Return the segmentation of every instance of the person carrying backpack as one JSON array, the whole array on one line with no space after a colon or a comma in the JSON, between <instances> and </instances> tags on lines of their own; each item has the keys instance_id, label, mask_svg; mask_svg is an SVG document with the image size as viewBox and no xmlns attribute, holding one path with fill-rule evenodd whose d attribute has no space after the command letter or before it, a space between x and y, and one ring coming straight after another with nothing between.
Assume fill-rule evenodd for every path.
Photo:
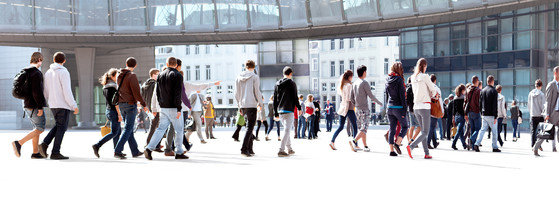
<instances>
[{"instance_id":1,"label":"person carrying backpack","mask_svg":"<svg viewBox=\"0 0 559 199\"><path fill-rule=\"evenodd\" d=\"M45 97L43 91L43 74L39 69L41 66L44 58L40 52L34 52L31 57L30 66L25 68L18 74L14 80L14 84L13 91L14 97L24 100L24 110L26 115L28 115L34 129L28 133L25 137L20 140L13 141L12 145L16 156L21 157L21 148L23 144L32 139L33 149L33 153L31 156L32 159L38 159L47 158L39 153L38 144L40 135L45 129L46 119L43 111L43 107L46 107Z\"/></svg>"}]
</instances>

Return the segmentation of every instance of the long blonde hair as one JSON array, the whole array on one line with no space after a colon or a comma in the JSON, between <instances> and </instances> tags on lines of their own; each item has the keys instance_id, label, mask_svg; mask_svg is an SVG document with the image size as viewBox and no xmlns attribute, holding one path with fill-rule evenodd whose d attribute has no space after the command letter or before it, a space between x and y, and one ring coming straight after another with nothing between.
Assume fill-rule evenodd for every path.
<instances>
[{"instance_id":1,"label":"long blonde hair","mask_svg":"<svg viewBox=\"0 0 559 199\"><path fill-rule=\"evenodd\" d=\"M114 68L109 69L105 74L104 74L99 78L99 82L103 85L104 85L108 84L112 77L116 76L118 72L118 69Z\"/></svg>"},{"instance_id":2,"label":"long blonde hair","mask_svg":"<svg viewBox=\"0 0 559 199\"><path fill-rule=\"evenodd\" d=\"M416 76L420 73L424 73L427 67L427 60L424 58L420 58L417 62L416 66L414 70L414 75Z\"/></svg>"},{"instance_id":3,"label":"long blonde hair","mask_svg":"<svg viewBox=\"0 0 559 199\"><path fill-rule=\"evenodd\" d=\"M349 69L345 71L340 81L340 91L343 91L343 88L346 83L351 83L349 79L349 78L353 76L353 72Z\"/></svg>"}]
</instances>

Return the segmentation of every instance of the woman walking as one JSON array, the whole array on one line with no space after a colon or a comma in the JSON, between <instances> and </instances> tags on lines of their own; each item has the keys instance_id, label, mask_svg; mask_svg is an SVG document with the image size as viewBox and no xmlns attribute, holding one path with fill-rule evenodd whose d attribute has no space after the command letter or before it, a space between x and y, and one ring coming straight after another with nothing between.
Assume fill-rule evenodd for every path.
<instances>
[{"instance_id":1,"label":"woman walking","mask_svg":"<svg viewBox=\"0 0 559 199\"><path fill-rule=\"evenodd\" d=\"M315 117L314 113L316 109L313 102L313 96L309 94L307 97L307 99L305 102L305 110L304 115L306 123L305 126L306 124L309 128L309 132L308 137L309 140L315 139L314 135L315 125L314 119Z\"/></svg>"},{"instance_id":2,"label":"woman walking","mask_svg":"<svg viewBox=\"0 0 559 199\"><path fill-rule=\"evenodd\" d=\"M517 104L516 100L513 100L511 106L510 113L511 111L511 121L513 129L513 142L516 142L520 137L520 133L519 131L517 136L517 134L519 122L519 118L523 117L522 116L522 113L521 113Z\"/></svg>"},{"instance_id":3,"label":"woman walking","mask_svg":"<svg viewBox=\"0 0 559 199\"><path fill-rule=\"evenodd\" d=\"M206 123L205 134L206 132L206 139L216 139L213 134L213 128L215 124L215 118L216 118L214 105L213 104L210 95L206 95L206 100L204 103L204 116Z\"/></svg>"},{"instance_id":4,"label":"woman walking","mask_svg":"<svg viewBox=\"0 0 559 199\"><path fill-rule=\"evenodd\" d=\"M269 125L270 125L266 132L266 136L265 140L268 141L270 141L269 135L272 130L274 127L274 123L275 123L277 131L278 139L278 141L281 141L280 134L280 122L279 120L275 120L274 114L272 110L274 110L273 105L273 95L272 95L268 104L268 108L269 112L268 116L269 120Z\"/></svg>"},{"instance_id":5,"label":"woman walking","mask_svg":"<svg viewBox=\"0 0 559 199\"><path fill-rule=\"evenodd\" d=\"M337 112L340 117L339 127L335 132L333 136L331 141L330 146L333 150L337 150L334 144L336 139L338 135L344 128L346 121L347 117L351 123L353 132L354 132L353 136L355 136L355 132L357 132L357 127L355 111L354 112L355 105L351 101L351 97L350 92L352 88L353 72L350 70L346 70L341 78L340 85L338 90L338 94L342 96L341 102ZM356 149L360 149L356 146L355 147ZM355 144L357 143L352 143Z\"/></svg>"},{"instance_id":6,"label":"woman walking","mask_svg":"<svg viewBox=\"0 0 559 199\"><path fill-rule=\"evenodd\" d=\"M430 129L431 111L431 99L434 98L438 99L441 96L438 95L433 83L430 79L430 76L425 73L427 68L427 60L424 58L419 59L415 68L415 73L411 76L414 99L414 112L417 119L421 128L421 132L420 136L409 145L407 146L407 150L409 157L413 159L412 150L421 143L423 147L425 155L424 158L427 159L432 159L432 156L429 155L429 151L427 141L427 137L429 133Z\"/></svg>"},{"instance_id":7,"label":"woman walking","mask_svg":"<svg viewBox=\"0 0 559 199\"><path fill-rule=\"evenodd\" d=\"M464 133L466 120L465 121L464 101L464 97L466 93L466 86L463 84L461 84L455 88L455 92L456 96L453 101L453 109L454 115L450 117L453 118L452 121L453 126L457 128L457 133L454 137L452 144L452 149L457 150L456 144L459 138L461 142L464 149L467 149L467 145L465 141L465 137Z\"/></svg>"},{"instance_id":8,"label":"woman walking","mask_svg":"<svg viewBox=\"0 0 559 199\"><path fill-rule=\"evenodd\" d=\"M401 152L399 147L403 139L406 134L408 127L406 98L404 81L403 76L403 68L401 62L395 62L391 67L389 76L387 80L385 93L387 93L388 101L388 108L387 113L390 125L390 129L388 139L390 150L390 156L397 156L397 153L393 152L395 148L399 155ZM397 138L396 142L394 142L396 134L396 128L399 122L401 128Z\"/></svg>"},{"instance_id":9,"label":"woman walking","mask_svg":"<svg viewBox=\"0 0 559 199\"><path fill-rule=\"evenodd\" d=\"M268 124L265 117L266 116L266 112L264 107L260 106L258 106L257 120L257 124L256 133L255 141L260 141L258 137L259 131L260 128L263 123L264 126L264 132L266 133L268 130ZM261 99L264 101L264 98Z\"/></svg>"},{"instance_id":10,"label":"woman walking","mask_svg":"<svg viewBox=\"0 0 559 199\"><path fill-rule=\"evenodd\" d=\"M122 119L118 105L113 104L113 97L117 91L117 86L116 82L118 70L114 68L110 68L102 77L100 77L99 81L103 86L103 94L105 98L106 102L106 112L107 122L110 122L111 132L105 136L95 144L92 146L95 156L99 158L100 156L98 152L102 145L109 141L109 140L113 139L114 148L116 146L121 133L121 127L120 123Z\"/></svg>"}]
</instances>

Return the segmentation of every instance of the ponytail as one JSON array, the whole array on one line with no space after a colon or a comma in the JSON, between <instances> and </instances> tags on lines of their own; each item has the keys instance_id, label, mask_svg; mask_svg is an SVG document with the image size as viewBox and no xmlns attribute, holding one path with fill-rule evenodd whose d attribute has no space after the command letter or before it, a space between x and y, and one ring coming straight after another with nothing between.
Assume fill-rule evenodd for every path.
<instances>
[{"instance_id":1,"label":"ponytail","mask_svg":"<svg viewBox=\"0 0 559 199\"><path fill-rule=\"evenodd\" d=\"M104 86L104 85L108 84L111 79L111 77L116 76L118 72L118 70L114 68L112 68L110 69L99 78L99 82Z\"/></svg>"}]
</instances>

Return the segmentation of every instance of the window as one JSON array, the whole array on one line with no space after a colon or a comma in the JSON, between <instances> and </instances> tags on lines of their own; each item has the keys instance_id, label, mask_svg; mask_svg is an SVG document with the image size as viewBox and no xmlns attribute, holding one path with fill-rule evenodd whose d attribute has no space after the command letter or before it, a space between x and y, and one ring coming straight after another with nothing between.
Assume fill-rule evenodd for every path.
<instances>
[{"instance_id":1,"label":"window","mask_svg":"<svg viewBox=\"0 0 559 199\"><path fill-rule=\"evenodd\" d=\"M344 49L345 45L344 44L344 39L340 39L339 42L339 46L340 44L339 49Z\"/></svg>"},{"instance_id":2,"label":"window","mask_svg":"<svg viewBox=\"0 0 559 199\"><path fill-rule=\"evenodd\" d=\"M335 50L335 41L333 38L330 43L330 50Z\"/></svg>"},{"instance_id":3,"label":"window","mask_svg":"<svg viewBox=\"0 0 559 199\"><path fill-rule=\"evenodd\" d=\"M313 89L314 91L318 91L319 81L318 83L318 78L313 78Z\"/></svg>"},{"instance_id":4,"label":"window","mask_svg":"<svg viewBox=\"0 0 559 199\"><path fill-rule=\"evenodd\" d=\"M241 69L243 72L246 71L245 64L242 64L241 67L243 69Z\"/></svg>"},{"instance_id":5,"label":"window","mask_svg":"<svg viewBox=\"0 0 559 199\"><path fill-rule=\"evenodd\" d=\"M220 85L216 87L217 91L217 94L221 94L222 92L222 86Z\"/></svg>"},{"instance_id":6,"label":"window","mask_svg":"<svg viewBox=\"0 0 559 199\"><path fill-rule=\"evenodd\" d=\"M211 78L211 69L210 65L206 65L206 80L210 80Z\"/></svg>"},{"instance_id":7,"label":"window","mask_svg":"<svg viewBox=\"0 0 559 199\"><path fill-rule=\"evenodd\" d=\"M333 61L331 61L331 71L330 75L331 77L335 77L335 62Z\"/></svg>"},{"instance_id":8,"label":"window","mask_svg":"<svg viewBox=\"0 0 559 199\"><path fill-rule=\"evenodd\" d=\"M314 71L318 71L319 66L317 65L319 65L318 60L317 58L313 58L312 61L311 70Z\"/></svg>"},{"instance_id":9,"label":"window","mask_svg":"<svg viewBox=\"0 0 559 199\"><path fill-rule=\"evenodd\" d=\"M327 96L323 96L323 102L326 102L327 100Z\"/></svg>"},{"instance_id":10,"label":"window","mask_svg":"<svg viewBox=\"0 0 559 199\"><path fill-rule=\"evenodd\" d=\"M195 45L195 53L196 55L199 54L199 45Z\"/></svg>"},{"instance_id":11,"label":"window","mask_svg":"<svg viewBox=\"0 0 559 199\"><path fill-rule=\"evenodd\" d=\"M212 95L210 94L212 94L212 90L213 89L210 88L206 89L206 94Z\"/></svg>"},{"instance_id":12,"label":"window","mask_svg":"<svg viewBox=\"0 0 559 199\"><path fill-rule=\"evenodd\" d=\"M195 80L200 80L200 66L195 66Z\"/></svg>"},{"instance_id":13,"label":"window","mask_svg":"<svg viewBox=\"0 0 559 199\"><path fill-rule=\"evenodd\" d=\"M190 55L190 45L186 45L185 47L186 55Z\"/></svg>"},{"instance_id":14,"label":"window","mask_svg":"<svg viewBox=\"0 0 559 199\"><path fill-rule=\"evenodd\" d=\"M186 70L185 73L186 79L185 77L186 81L190 81L191 79L191 75L190 66L186 66L185 69Z\"/></svg>"},{"instance_id":15,"label":"window","mask_svg":"<svg viewBox=\"0 0 559 199\"><path fill-rule=\"evenodd\" d=\"M331 102L335 104L336 100L336 96L331 96Z\"/></svg>"},{"instance_id":16,"label":"window","mask_svg":"<svg viewBox=\"0 0 559 199\"><path fill-rule=\"evenodd\" d=\"M327 84L326 83L322 83L322 91L327 91Z\"/></svg>"},{"instance_id":17,"label":"window","mask_svg":"<svg viewBox=\"0 0 559 199\"><path fill-rule=\"evenodd\" d=\"M339 68L340 76L344 74L345 67L344 66L344 61L342 60L343 61L339 61Z\"/></svg>"},{"instance_id":18,"label":"window","mask_svg":"<svg viewBox=\"0 0 559 199\"><path fill-rule=\"evenodd\" d=\"M329 91L336 91L335 84L336 83L331 83L331 90Z\"/></svg>"},{"instance_id":19,"label":"window","mask_svg":"<svg viewBox=\"0 0 559 199\"><path fill-rule=\"evenodd\" d=\"M389 58L384 58L384 74L388 74L389 68L388 70L389 66Z\"/></svg>"},{"instance_id":20,"label":"window","mask_svg":"<svg viewBox=\"0 0 559 199\"><path fill-rule=\"evenodd\" d=\"M354 48L354 43L355 39L353 38L349 40L349 47L350 49Z\"/></svg>"},{"instance_id":21,"label":"window","mask_svg":"<svg viewBox=\"0 0 559 199\"><path fill-rule=\"evenodd\" d=\"M158 49L158 54L169 54L173 52L173 48L171 47L161 47L159 48Z\"/></svg>"},{"instance_id":22,"label":"window","mask_svg":"<svg viewBox=\"0 0 559 199\"><path fill-rule=\"evenodd\" d=\"M205 52L205 54L210 54L210 45L206 45Z\"/></svg>"},{"instance_id":23,"label":"window","mask_svg":"<svg viewBox=\"0 0 559 199\"><path fill-rule=\"evenodd\" d=\"M233 105L233 99L229 99L229 104L232 105Z\"/></svg>"},{"instance_id":24,"label":"window","mask_svg":"<svg viewBox=\"0 0 559 199\"><path fill-rule=\"evenodd\" d=\"M372 81L371 80L370 85L372 91L376 90L376 82Z\"/></svg>"},{"instance_id":25,"label":"window","mask_svg":"<svg viewBox=\"0 0 559 199\"><path fill-rule=\"evenodd\" d=\"M389 38L387 37L385 37L385 46L389 46Z\"/></svg>"},{"instance_id":26,"label":"window","mask_svg":"<svg viewBox=\"0 0 559 199\"><path fill-rule=\"evenodd\" d=\"M218 103L219 105L223 104L223 99L218 99Z\"/></svg>"},{"instance_id":27,"label":"window","mask_svg":"<svg viewBox=\"0 0 559 199\"><path fill-rule=\"evenodd\" d=\"M233 94L233 86L232 85L228 85L228 94Z\"/></svg>"},{"instance_id":28,"label":"window","mask_svg":"<svg viewBox=\"0 0 559 199\"><path fill-rule=\"evenodd\" d=\"M354 71L354 60L349 60L349 66L351 71Z\"/></svg>"}]
</instances>

